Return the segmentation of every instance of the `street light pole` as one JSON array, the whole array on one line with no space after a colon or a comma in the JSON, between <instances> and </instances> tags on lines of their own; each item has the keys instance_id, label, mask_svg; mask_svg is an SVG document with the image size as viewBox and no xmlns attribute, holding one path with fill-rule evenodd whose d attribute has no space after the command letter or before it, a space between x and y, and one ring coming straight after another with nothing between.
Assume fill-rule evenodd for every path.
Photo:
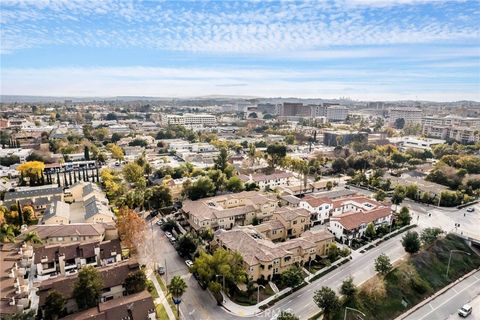
<instances>
[{"instance_id":1,"label":"street light pole","mask_svg":"<svg viewBox=\"0 0 480 320\"><path fill-rule=\"evenodd\" d=\"M257 288L257 305L259 302L259 293L260 287L264 288L265 290L265 286L261 285L258 285Z\"/></svg>"},{"instance_id":2,"label":"street light pole","mask_svg":"<svg viewBox=\"0 0 480 320\"><path fill-rule=\"evenodd\" d=\"M357 312L361 314L365 317L367 316L362 312L360 310L348 307L345 307L344 320L346 320L347 312L347 310L349 310Z\"/></svg>"},{"instance_id":3,"label":"street light pole","mask_svg":"<svg viewBox=\"0 0 480 320\"><path fill-rule=\"evenodd\" d=\"M456 252L454 253L463 253L469 256L471 255L470 253L465 251L459 250L450 250L449 260L448 263L446 273L446 277L448 280L448 275L451 262L452 254L452 253Z\"/></svg>"},{"instance_id":4,"label":"street light pole","mask_svg":"<svg viewBox=\"0 0 480 320\"><path fill-rule=\"evenodd\" d=\"M222 286L224 293L225 291L225 276L223 275L218 275L217 273L216 278L221 276L222 278L223 285Z\"/></svg>"}]
</instances>

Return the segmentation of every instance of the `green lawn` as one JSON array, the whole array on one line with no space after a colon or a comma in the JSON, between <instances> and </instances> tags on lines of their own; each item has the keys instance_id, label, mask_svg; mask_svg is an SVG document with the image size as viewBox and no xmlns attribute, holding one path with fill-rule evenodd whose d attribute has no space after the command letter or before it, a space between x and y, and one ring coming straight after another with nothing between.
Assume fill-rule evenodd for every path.
<instances>
[{"instance_id":1,"label":"green lawn","mask_svg":"<svg viewBox=\"0 0 480 320\"><path fill-rule=\"evenodd\" d=\"M156 315L157 319L162 320L169 320L168 314L167 313L163 305L163 304L159 303L161 304L156 305Z\"/></svg>"},{"instance_id":2,"label":"green lawn","mask_svg":"<svg viewBox=\"0 0 480 320\"><path fill-rule=\"evenodd\" d=\"M230 298L235 302L241 305L250 306L248 305L253 305L257 304L257 290L256 288L249 293L242 291L235 291L234 295ZM259 295L260 301L264 300L271 296L275 294L272 288L267 284L264 288L260 287Z\"/></svg>"},{"instance_id":3,"label":"green lawn","mask_svg":"<svg viewBox=\"0 0 480 320\"><path fill-rule=\"evenodd\" d=\"M169 292L168 291L163 279L161 276L155 273L155 275L160 286L170 306L176 317L177 319L177 311L176 313L177 308L176 306L173 302L172 298Z\"/></svg>"},{"instance_id":4,"label":"green lawn","mask_svg":"<svg viewBox=\"0 0 480 320\"><path fill-rule=\"evenodd\" d=\"M401 263L385 277L384 281L380 278L373 278L362 286L355 302L349 305L366 312L366 319L393 319L399 315L450 283L472 270L480 266L480 257L469 248L461 238L453 235L449 235L443 239L438 240L430 247L412 256L408 260ZM453 253L448 280L445 276L450 250L454 249L470 252L471 256ZM343 319L343 314L338 314L334 319ZM353 313L350 319L354 319Z\"/></svg>"}]
</instances>

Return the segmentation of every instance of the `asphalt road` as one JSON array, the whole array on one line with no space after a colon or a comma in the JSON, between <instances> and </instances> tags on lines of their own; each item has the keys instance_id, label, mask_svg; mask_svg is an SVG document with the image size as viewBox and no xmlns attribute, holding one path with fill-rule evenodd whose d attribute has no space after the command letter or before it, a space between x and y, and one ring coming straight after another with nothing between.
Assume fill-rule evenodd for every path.
<instances>
[{"instance_id":1,"label":"asphalt road","mask_svg":"<svg viewBox=\"0 0 480 320\"><path fill-rule=\"evenodd\" d=\"M345 278L352 276L356 284L362 283L375 275L374 266L374 259L383 252L387 254L394 261L404 256L405 252L400 243L401 234L383 243L378 247L361 255L322 278L317 280L275 304L275 306L252 318L263 319L269 319L282 310L290 309L301 319L306 319L320 311L313 302L314 292L324 286L328 286L337 290ZM213 298L208 292L201 289L195 279L188 272L183 260L178 255L158 226L154 225L153 230L155 249L155 254L158 263L164 264L165 258L167 262L167 270L169 280L174 275L181 275L187 282L188 288L182 300L180 307L182 314L182 319L205 320L212 319L245 319L231 314L224 309L218 306Z\"/></svg>"},{"instance_id":2,"label":"asphalt road","mask_svg":"<svg viewBox=\"0 0 480 320\"><path fill-rule=\"evenodd\" d=\"M476 273L460 282L448 290L443 294L423 306L407 317L402 318L406 320L427 320L434 319L438 320L453 319L464 319L457 315L457 310L467 303L471 302L475 297L478 302L480 295L480 271L477 271ZM480 302L477 307L467 319L480 319Z\"/></svg>"},{"instance_id":3,"label":"asphalt road","mask_svg":"<svg viewBox=\"0 0 480 320\"><path fill-rule=\"evenodd\" d=\"M262 319L270 319L283 310L289 309L301 319L307 319L320 311L313 301L314 292L323 286L327 286L337 290L345 278L352 276L357 285L367 280L376 274L374 270L374 259L382 253L386 254L394 261L403 257L406 253L400 243L402 234L383 243L378 247L358 256L353 260L278 302L271 308L251 318ZM201 320L218 319L246 319L229 313L229 312L219 306L209 292L201 289L196 281L188 271L183 259L179 256L174 248L168 241L160 227L154 224L150 235L153 235L153 241L147 245L145 250L150 260L153 256L157 264L164 266L166 262L168 280L174 275L179 275L187 281L188 288L182 300L180 307L183 319ZM412 210L413 218L413 223L417 223L421 229L432 226L437 226L447 231L453 231L456 222L462 226L457 231L479 232L474 227L480 225L480 205L476 206L474 213L462 215L464 210L435 208L411 202L402 203ZM460 300L464 297L460 294L457 301L444 304L450 307L449 312L439 308L440 312L447 312L444 319L454 312L462 304ZM435 317L426 317L425 319L438 319ZM480 288L480 281L475 286ZM427 213L433 213L430 218ZM480 278L477 273L476 277Z\"/></svg>"}]
</instances>

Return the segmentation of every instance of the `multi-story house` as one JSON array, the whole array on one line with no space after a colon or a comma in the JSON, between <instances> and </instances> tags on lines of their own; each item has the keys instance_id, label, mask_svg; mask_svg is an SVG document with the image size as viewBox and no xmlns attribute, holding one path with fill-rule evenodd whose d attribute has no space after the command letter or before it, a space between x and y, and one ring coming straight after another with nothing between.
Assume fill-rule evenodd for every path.
<instances>
[{"instance_id":1,"label":"multi-story house","mask_svg":"<svg viewBox=\"0 0 480 320\"><path fill-rule=\"evenodd\" d=\"M214 235L214 244L228 250L238 252L243 258L244 267L250 281L255 281L259 279L271 280L274 275L282 273L295 264L303 265L320 256L325 256L328 252L328 245L334 241L334 236L329 232L325 230L309 231L304 232L300 237L283 242L275 243L265 237L252 227L237 227L231 230L217 230Z\"/></svg>"},{"instance_id":2,"label":"multi-story house","mask_svg":"<svg viewBox=\"0 0 480 320\"><path fill-rule=\"evenodd\" d=\"M27 244L9 243L1 244L0 253L0 317L19 313L30 310L35 310L36 307L35 292L33 285L32 277L29 276L32 269L33 257L33 248Z\"/></svg>"},{"instance_id":3,"label":"multi-story house","mask_svg":"<svg viewBox=\"0 0 480 320\"><path fill-rule=\"evenodd\" d=\"M294 175L288 172L278 171L271 174L256 173L248 175L239 175L239 178L245 183L254 183L258 185L261 190L269 190L267 189L273 190L282 187L289 186L293 176Z\"/></svg>"},{"instance_id":4,"label":"multi-story house","mask_svg":"<svg viewBox=\"0 0 480 320\"><path fill-rule=\"evenodd\" d=\"M102 280L103 287L100 298L100 302L110 301L111 300L120 298L126 295L125 284L125 280L130 272L134 272L139 270L139 263L133 260L126 260L119 263L98 268L98 272ZM41 282L37 291L39 307L39 312L42 313L49 293L54 290L60 293L66 301L65 304L66 313L72 313L78 311L78 307L73 294L74 290L74 285L78 277L78 273L72 275L68 276L55 277Z\"/></svg>"},{"instance_id":5,"label":"multi-story house","mask_svg":"<svg viewBox=\"0 0 480 320\"><path fill-rule=\"evenodd\" d=\"M27 205L31 205L36 212L43 213L45 210L48 204L54 201L63 200L63 189L55 185L44 185L46 186L30 187L19 187L16 191L6 192L4 198L4 202L6 206L11 206L17 203L17 200L22 206Z\"/></svg>"},{"instance_id":6,"label":"multi-story house","mask_svg":"<svg viewBox=\"0 0 480 320\"><path fill-rule=\"evenodd\" d=\"M110 209L108 205L108 200L105 195L95 183L80 181L65 191L65 200L73 203L68 203L60 201L56 201L50 204L45 211L42 220L42 224L58 224L81 223L112 223L115 219L114 213Z\"/></svg>"},{"instance_id":7,"label":"multi-story house","mask_svg":"<svg viewBox=\"0 0 480 320\"><path fill-rule=\"evenodd\" d=\"M193 201L187 199L183 204L182 210L186 217L192 229L198 231L208 229L216 230L220 228L228 230L237 225L247 225L251 224L256 220L259 222L270 219L278 204L277 197L253 191L245 192L212 197Z\"/></svg>"},{"instance_id":8,"label":"multi-story house","mask_svg":"<svg viewBox=\"0 0 480 320\"><path fill-rule=\"evenodd\" d=\"M54 244L41 246L34 249L34 261L36 273L35 276L38 281L42 281L48 279L53 276L61 275L63 276L77 273L80 268L86 265L97 267L113 264L122 261L120 242L118 239L107 241L82 243L78 242L67 244Z\"/></svg>"},{"instance_id":9,"label":"multi-story house","mask_svg":"<svg viewBox=\"0 0 480 320\"><path fill-rule=\"evenodd\" d=\"M339 240L350 245L353 239L362 237L365 234L368 224L372 223L376 227L383 225L388 227L392 222L392 212L390 207L380 207L369 211L350 211L331 218L330 223L328 228L335 236Z\"/></svg>"},{"instance_id":10,"label":"multi-story house","mask_svg":"<svg viewBox=\"0 0 480 320\"><path fill-rule=\"evenodd\" d=\"M278 241L283 241L289 238L299 237L303 232L309 229L310 225L310 216L309 212L301 208L282 207L276 210L273 214L272 219L266 221L254 227L257 231L267 238L275 242Z\"/></svg>"},{"instance_id":11,"label":"multi-story house","mask_svg":"<svg viewBox=\"0 0 480 320\"><path fill-rule=\"evenodd\" d=\"M308 195L300 199L299 206L307 210L310 214L310 220L313 225L318 224L322 224L329 221L330 215L331 210L333 209L333 205L332 200L326 197L316 197L312 195Z\"/></svg>"},{"instance_id":12,"label":"multi-story house","mask_svg":"<svg viewBox=\"0 0 480 320\"><path fill-rule=\"evenodd\" d=\"M29 226L27 230L20 235L18 239L23 239L24 235L30 232L35 232L44 244L66 244L76 242L86 242L110 240L118 239L118 232L114 224L97 224L82 223L78 224L63 224L35 225Z\"/></svg>"}]
</instances>

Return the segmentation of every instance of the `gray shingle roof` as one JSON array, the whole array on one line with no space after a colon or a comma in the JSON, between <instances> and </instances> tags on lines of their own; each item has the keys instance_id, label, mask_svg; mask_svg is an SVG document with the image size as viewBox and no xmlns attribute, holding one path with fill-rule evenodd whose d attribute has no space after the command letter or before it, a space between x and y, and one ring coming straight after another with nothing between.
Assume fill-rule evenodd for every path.
<instances>
[{"instance_id":1,"label":"gray shingle roof","mask_svg":"<svg viewBox=\"0 0 480 320\"><path fill-rule=\"evenodd\" d=\"M60 187L51 187L53 188L48 188L32 189L21 191L7 192L5 195L4 199L5 201L10 200L14 200L18 199L35 197L44 196L50 196L54 195L61 194L63 193L63 189Z\"/></svg>"}]
</instances>

